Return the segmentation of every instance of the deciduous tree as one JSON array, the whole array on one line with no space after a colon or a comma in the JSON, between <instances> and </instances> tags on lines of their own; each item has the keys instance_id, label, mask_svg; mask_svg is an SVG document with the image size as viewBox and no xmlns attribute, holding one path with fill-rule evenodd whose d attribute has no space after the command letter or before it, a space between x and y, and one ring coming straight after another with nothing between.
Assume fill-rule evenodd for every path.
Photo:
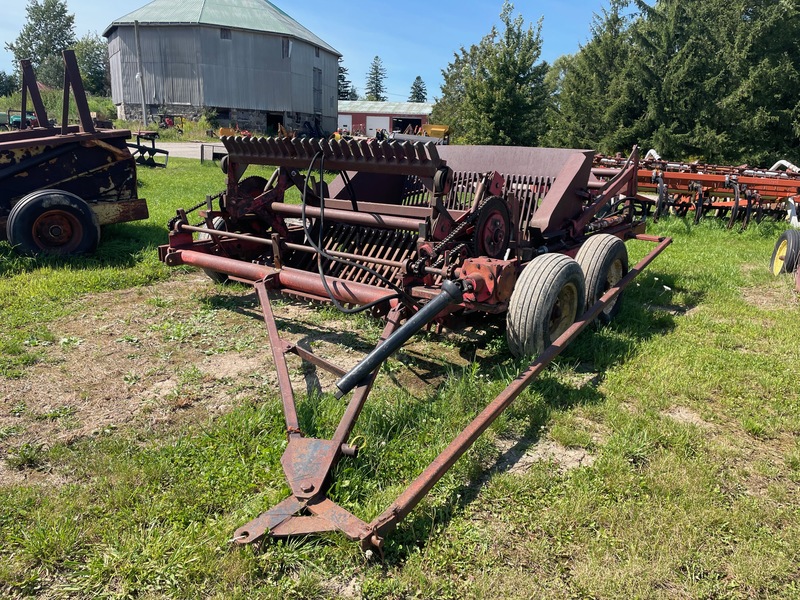
<instances>
[{"instance_id":1,"label":"deciduous tree","mask_svg":"<svg viewBox=\"0 0 800 600\"><path fill-rule=\"evenodd\" d=\"M13 95L20 88L20 82L14 73L7 73L4 71L0 71L0 97Z\"/></svg>"},{"instance_id":2,"label":"deciduous tree","mask_svg":"<svg viewBox=\"0 0 800 600\"><path fill-rule=\"evenodd\" d=\"M59 68L61 64L61 54L64 49L70 48L76 43L74 21L74 15L69 13L66 2L61 0L30 0L26 8L27 20L16 40L5 44L5 48L13 54L19 71L19 60L30 59L33 66L37 71L37 78L44 83L55 87L61 85L59 73L63 79L63 67ZM44 70L40 72L42 65Z\"/></svg>"},{"instance_id":3,"label":"deciduous tree","mask_svg":"<svg viewBox=\"0 0 800 600\"><path fill-rule=\"evenodd\" d=\"M77 41L74 47L76 59L81 73L81 77L86 91L93 95L108 96L111 90L110 83L108 48L106 40L95 33L88 33Z\"/></svg>"}]
</instances>

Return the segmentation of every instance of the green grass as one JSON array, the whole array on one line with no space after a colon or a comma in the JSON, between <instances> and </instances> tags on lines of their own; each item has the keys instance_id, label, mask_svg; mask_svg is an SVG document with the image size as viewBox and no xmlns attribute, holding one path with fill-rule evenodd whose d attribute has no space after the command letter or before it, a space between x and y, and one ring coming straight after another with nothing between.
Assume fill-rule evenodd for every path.
<instances>
[{"instance_id":1,"label":"green grass","mask_svg":"<svg viewBox=\"0 0 800 600\"><path fill-rule=\"evenodd\" d=\"M148 200L149 220L112 225L103 228L100 246L94 255L81 258L25 257L17 255L7 242L0 242L0 320L5 324L0 333L0 377L22 377L26 366L36 362L41 354L38 350L42 345L59 343L47 328L47 323L68 311L70 300L89 294L146 285L169 278L170 270L158 261L157 246L167 243L167 223L176 213L176 209L193 207L209 194L216 194L225 187L225 175L210 162L199 166L196 160L173 158L168 169L138 168L139 196ZM247 172L267 177L271 171L265 168L252 168Z\"/></svg>"},{"instance_id":2,"label":"green grass","mask_svg":"<svg viewBox=\"0 0 800 600\"><path fill-rule=\"evenodd\" d=\"M800 307L789 277L772 278L766 267L781 225L764 223L737 234L709 220L696 227L674 218L650 226L649 233L675 236L675 243L627 290L620 316L610 327L586 331L540 379L528 388L387 540L384 562L366 560L356 544L335 535L266 544L258 549L232 547L229 541L235 528L287 496L280 462L285 443L281 406L271 379L252 380L242 400L227 415L158 429L128 425L68 444L35 445L11 425L0 430L8 468L56 477L59 485L19 484L0 489L0 591L11 597L336 598L346 594L369 598L747 598L800 596L800 401L797 383L797 326ZM356 460L346 459L337 467L329 497L367 521L383 511L406 486L525 365L510 358L498 323L488 322L486 340L419 335L428 357L405 351L384 369L354 431L366 444ZM193 205L223 183L218 170L175 159L167 170L142 171L142 195L150 200L151 220L109 228L98 256L74 262L9 258L0 283L4 322L13 324L0 332L2 377L22 377L48 343L72 352L81 340L62 337L49 327L76 299L91 293L146 285L171 277L153 256L175 207ZM217 301L199 297L193 318L164 320L162 343L195 343L215 353L239 352L235 336L223 345L211 328L234 289ZM509 471L507 455L532 449L541 440L587 451L593 463L564 472L554 462L538 461L523 473ZM300 425L307 436L330 437L345 407L328 393L299 398ZM444 383L419 389L392 382L410 369L458 350L475 362L432 373ZM206 381L196 365L175 365L178 396L190 396ZM64 405L39 413L17 403L8 412L43 422L71 419L74 408ZM356 328L365 347L375 342L381 325L361 316ZM326 308L313 316L312 326L344 319ZM144 344L144 332L117 340L135 350ZM147 307L170 312L170 301L155 296ZM644 255L650 244L629 244L633 260Z\"/></svg>"}]
</instances>

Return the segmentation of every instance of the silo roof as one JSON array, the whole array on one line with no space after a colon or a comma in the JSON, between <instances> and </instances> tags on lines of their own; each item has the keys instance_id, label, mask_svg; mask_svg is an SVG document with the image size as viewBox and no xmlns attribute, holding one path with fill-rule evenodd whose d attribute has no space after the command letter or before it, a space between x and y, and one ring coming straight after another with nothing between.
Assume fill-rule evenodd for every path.
<instances>
[{"instance_id":1,"label":"silo roof","mask_svg":"<svg viewBox=\"0 0 800 600\"><path fill-rule=\"evenodd\" d=\"M338 56L341 54L272 3L265 0L182 0L178 3L174 0L154 0L144 6L113 21L106 29L103 35L108 37L115 27L133 25L136 20L141 25L204 25L225 28L265 32L298 39L320 47Z\"/></svg>"}]
</instances>

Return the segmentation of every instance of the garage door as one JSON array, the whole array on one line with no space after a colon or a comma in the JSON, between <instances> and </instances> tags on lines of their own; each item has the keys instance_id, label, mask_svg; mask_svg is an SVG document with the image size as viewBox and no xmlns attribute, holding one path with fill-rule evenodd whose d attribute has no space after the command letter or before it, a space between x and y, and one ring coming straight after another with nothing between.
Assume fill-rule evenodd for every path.
<instances>
[{"instance_id":1,"label":"garage door","mask_svg":"<svg viewBox=\"0 0 800 600\"><path fill-rule=\"evenodd\" d=\"M376 131L379 129L384 129L389 131L390 123L390 117L386 116L367 116L366 122L367 128L366 136L371 137L375 137Z\"/></svg>"},{"instance_id":2,"label":"garage door","mask_svg":"<svg viewBox=\"0 0 800 600\"><path fill-rule=\"evenodd\" d=\"M342 130L346 130L352 132L352 115L339 114L338 119L338 128Z\"/></svg>"}]
</instances>

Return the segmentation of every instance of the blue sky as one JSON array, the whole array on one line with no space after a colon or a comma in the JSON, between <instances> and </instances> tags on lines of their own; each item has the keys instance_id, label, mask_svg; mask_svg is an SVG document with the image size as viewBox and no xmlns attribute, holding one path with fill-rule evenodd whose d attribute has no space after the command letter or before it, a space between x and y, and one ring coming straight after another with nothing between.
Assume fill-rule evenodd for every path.
<instances>
[{"instance_id":1,"label":"blue sky","mask_svg":"<svg viewBox=\"0 0 800 600\"><path fill-rule=\"evenodd\" d=\"M349 77L360 93L364 91L364 79L374 56L380 57L387 72L386 83L389 101L406 101L415 76L421 76L426 85L430 101L439 94L442 73L460 47L475 44L498 23L503 0L475 0L468 2L453 0L386 2L371 0L350 0L346 3L317 0L294 1L274 0L274 4L342 53ZM514 3L515 15L521 14L527 23L535 23L542 17L543 59L551 62L560 55L574 52L588 40L593 16L607 6L607 0L518 0ZM147 4L147 0L67 0L68 11L75 15L76 34L79 38L89 31L100 34L113 20ZM13 56L3 47L16 38L26 19L26 0L3 0L3 17L0 21L0 70L11 72Z\"/></svg>"}]
</instances>

